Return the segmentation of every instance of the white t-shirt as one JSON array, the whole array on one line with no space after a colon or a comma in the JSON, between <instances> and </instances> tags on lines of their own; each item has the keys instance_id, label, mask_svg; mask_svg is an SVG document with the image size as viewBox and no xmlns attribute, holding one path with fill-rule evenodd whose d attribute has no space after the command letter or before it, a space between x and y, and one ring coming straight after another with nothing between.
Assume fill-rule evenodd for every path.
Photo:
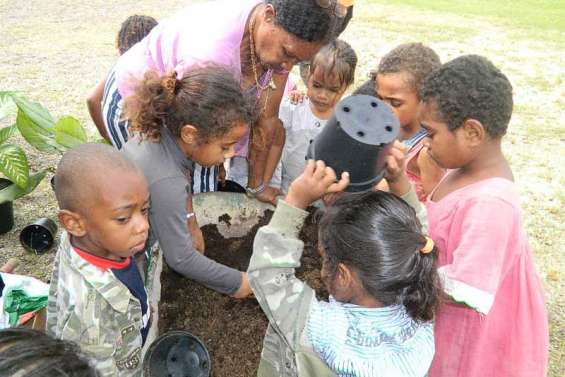
<instances>
[{"instance_id":1,"label":"white t-shirt","mask_svg":"<svg viewBox=\"0 0 565 377\"><path fill-rule=\"evenodd\" d=\"M306 165L306 156L308 148L312 140L321 132L327 121L320 119L313 114L311 110L309 100L305 97L303 102L295 105L291 103L288 98L284 98L280 105L279 116L285 129L286 138L281 160L273 178L272 185L280 181L281 191L286 194L291 183L295 179L302 173Z\"/></svg>"}]
</instances>

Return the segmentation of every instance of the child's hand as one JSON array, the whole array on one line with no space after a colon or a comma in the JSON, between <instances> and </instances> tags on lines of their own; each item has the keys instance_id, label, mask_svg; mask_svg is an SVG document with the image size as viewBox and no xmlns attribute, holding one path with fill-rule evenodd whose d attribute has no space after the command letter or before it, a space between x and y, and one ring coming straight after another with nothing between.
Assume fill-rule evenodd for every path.
<instances>
[{"instance_id":1,"label":"child's hand","mask_svg":"<svg viewBox=\"0 0 565 377\"><path fill-rule=\"evenodd\" d=\"M188 220L188 229L191 235L192 240L192 244L195 250L203 255L205 252L205 244L202 231L197 222L194 216Z\"/></svg>"},{"instance_id":2,"label":"child's hand","mask_svg":"<svg viewBox=\"0 0 565 377\"><path fill-rule=\"evenodd\" d=\"M255 196L256 199L263 202L272 204L276 206L277 202L277 198L281 195L281 193L280 189L269 186L267 186L264 191L263 191Z\"/></svg>"},{"instance_id":3,"label":"child's hand","mask_svg":"<svg viewBox=\"0 0 565 377\"><path fill-rule=\"evenodd\" d=\"M446 170L440 167L431 157L428 151L428 146L424 145L418 154L417 163L420 173L422 184L423 191L428 195L432 193L432 192L439 183L445 174Z\"/></svg>"},{"instance_id":4,"label":"child's hand","mask_svg":"<svg viewBox=\"0 0 565 377\"><path fill-rule=\"evenodd\" d=\"M246 272L241 272L241 282L240 286L237 291L233 293L232 296L233 297L237 299L242 299L247 297L252 294L252 292L249 281L248 276Z\"/></svg>"},{"instance_id":5,"label":"child's hand","mask_svg":"<svg viewBox=\"0 0 565 377\"><path fill-rule=\"evenodd\" d=\"M285 201L297 208L304 209L317 200L326 194L339 192L344 190L349 183L349 174L346 172L343 173L341 179L337 182L337 178L333 169L326 166L323 161L317 161L309 160L304 171L291 185Z\"/></svg>"},{"instance_id":6,"label":"child's hand","mask_svg":"<svg viewBox=\"0 0 565 377\"><path fill-rule=\"evenodd\" d=\"M305 97L305 93L300 90L293 90L289 92L288 96L292 104L295 105L302 103Z\"/></svg>"},{"instance_id":7,"label":"child's hand","mask_svg":"<svg viewBox=\"0 0 565 377\"><path fill-rule=\"evenodd\" d=\"M406 164L405 162L406 148L400 141L396 140L389 152L389 154L386 158L386 166L385 177L388 183L389 191L399 196L403 196L409 191L411 187L406 175Z\"/></svg>"}]
</instances>

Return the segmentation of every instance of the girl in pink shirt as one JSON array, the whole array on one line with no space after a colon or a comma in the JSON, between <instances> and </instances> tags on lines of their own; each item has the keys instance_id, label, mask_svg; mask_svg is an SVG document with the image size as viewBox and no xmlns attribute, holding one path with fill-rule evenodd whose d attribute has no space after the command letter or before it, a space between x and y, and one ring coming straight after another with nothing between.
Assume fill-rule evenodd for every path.
<instances>
[{"instance_id":1,"label":"girl in pink shirt","mask_svg":"<svg viewBox=\"0 0 565 377\"><path fill-rule=\"evenodd\" d=\"M420 91L423 104L422 124L428 133L427 144L421 153L426 153L443 168L451 169L427 200L429 231L439 250L439 272L450 300L440 308L435 325L436 353L429 373L430 377L546 376L548 360L548 325L541 284L535 271L531 253L523 226L518 194L510 167L501 150L501 140L507 129L513 106L511 83L489 60L479 56L470 55L457 58L430 75Z\"/></svg>"}]
</instances>

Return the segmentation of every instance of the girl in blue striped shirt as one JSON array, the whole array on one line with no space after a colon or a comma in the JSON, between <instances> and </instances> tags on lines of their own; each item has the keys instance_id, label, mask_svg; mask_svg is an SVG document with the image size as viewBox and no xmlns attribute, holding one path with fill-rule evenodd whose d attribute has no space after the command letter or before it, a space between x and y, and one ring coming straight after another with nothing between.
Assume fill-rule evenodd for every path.
<instances>
[{"instance_id":1,"label":"girl in blue striped shirt","mask_svg":"<svg viewBox=\"0 0 565 377\"><path fill-rule=\"evenodd\" d=\"M424 214L414 191L403 173L391 180L391 191L402 195L402 200L393 194L380 191L343 196L322 215L319 227L319 250L323 262L321 276L330 294L329 302L318 300L311 288L295 276L295 270L300 264L303 246L297 235L307 215L306 207L336 186L336 174L320 161L309 163L303 174L294 181L285 200L280 202L269 225L259 229L254 244L254 251L248 271L252 289L269 320L258 376L292 376L421 377L426 375L434 354L433 320L441 289L436 268L436 251L432 240L422 234L419 216L424 220Z\"/></svg>"}]
</instances>

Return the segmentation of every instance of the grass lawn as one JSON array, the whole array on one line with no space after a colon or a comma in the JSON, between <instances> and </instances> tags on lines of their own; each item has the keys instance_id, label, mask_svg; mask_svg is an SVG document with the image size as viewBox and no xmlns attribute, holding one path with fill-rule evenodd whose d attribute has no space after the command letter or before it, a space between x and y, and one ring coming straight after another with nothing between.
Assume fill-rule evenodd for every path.
<instances>
[{"instance_id":1,"label":"grass lawn","mask_svg":"<svg viewBox=\"0 0 565 377\"><path fill-rule=\"evenodd\" d=\"M481 54L489 58L506 73L514 86L515 110L503 149L510 160L523 200L524 218L539 273L544 285L550 318L550 377L565 376L565 258L563 254L565 239L564 228L565 188L565 59L565 1L552 1L366 0L358 2L353 21L342 37L354 45L360 60L357 77L359 84L378 63L381 56L400 43L420 41L433 47L445 62L463 54ZM93 140L98 138L93 124L89 119L84 101L90 89L108 72L116 58L114 40L121 21L131 14L148 14L158 18L166 17L186 4L187 0L162 1L150 0L140 2L131 0L111 1L30 0L24 3L0 2L0 52L0 90L19 90L33 99L45 104L56 117L66 114L75 116L88 127ZM34 193L16 202L16 229L0 238L0 264L14 255L23 261L19 272L31 274L45 280L49 278L54 251L38 257L27 253L19 246L18 233L23 226L39 217L56 217L56 204L46 179ZM28 151L33 169L54 166L60 157Z\"/></svg>"}]
</instances>

